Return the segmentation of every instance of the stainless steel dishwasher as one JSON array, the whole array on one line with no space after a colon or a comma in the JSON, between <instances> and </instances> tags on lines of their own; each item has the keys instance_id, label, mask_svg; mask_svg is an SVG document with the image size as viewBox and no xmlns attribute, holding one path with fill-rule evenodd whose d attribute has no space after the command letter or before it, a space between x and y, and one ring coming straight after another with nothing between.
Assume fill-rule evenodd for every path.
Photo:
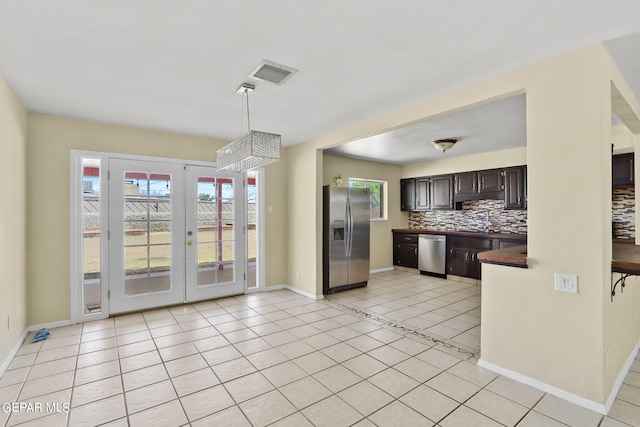
<instances>
[{"instance_id":1,"label":"stainless steel dishwasher","mask_svg":"<svg viewBox=\"0 0 640 427\"><path fill-rule=\"evenodd\" d=\"M446 236L440 235L420 234L418 245L418 268L421 273L442 277L446 277Z\"/></svg>"}]
</instances>

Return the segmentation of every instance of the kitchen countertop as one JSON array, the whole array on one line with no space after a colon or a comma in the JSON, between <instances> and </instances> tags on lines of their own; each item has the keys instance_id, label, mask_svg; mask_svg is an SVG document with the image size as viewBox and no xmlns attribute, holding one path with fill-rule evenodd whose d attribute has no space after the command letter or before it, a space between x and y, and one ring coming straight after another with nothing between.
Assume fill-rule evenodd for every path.
<instances>
[{"instance_id":1,"label":"kitchen countertop","mask_svg":"<svg viewBox=\"0 0 640 427\"><path fill-rule=\"evenodd\" d=\"M446 231L427 229L415 229L405 228L403 229L392 229L392 232L397 233L422 234L432 234L452 236L471 237L490 238L494 238L502 240L522 240L526 241L527 237L527 234L507 233L491 233L464 231Z\"/></svg>"},{"instance_id":2,"label":"kitchen countertop","mask_svg":"<svg viewBox=\"0 0 640 427\"><path fill-rule=\"evenodd\" d=\"M478 253L478 260L482 263L502 265L523 268L527 268L527 245L519 245L506 248L482 252Z\"/></svg>"},{"instance_id":3,"label":"kitchen countertop","mask_svg":"<svg viewBox=\"0 0 640 427\"><path fill-rule=\"evenodd\" d=\"M611 271L613 272L640 275L640 246L635 245L633 241L625 241L615 240L612 244L612 252ZM511 266L516 267L527 268L527 245L520 245L502 249L482 252L477 255L480 262L494 264Z\"/></svg>"}]
</instances>

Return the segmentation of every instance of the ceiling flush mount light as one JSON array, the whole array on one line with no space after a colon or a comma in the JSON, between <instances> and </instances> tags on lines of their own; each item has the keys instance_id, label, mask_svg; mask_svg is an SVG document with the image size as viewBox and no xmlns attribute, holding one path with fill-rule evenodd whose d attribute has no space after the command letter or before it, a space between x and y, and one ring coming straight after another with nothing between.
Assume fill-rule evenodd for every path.
<instances>
[{"instance_id":1,"label":"ceiling flush mount light","mask_svg":"<svg viewBox=\"0 0 640 427\"><path fill-rule=\"evenodd\" d=\"M456 139L438 139L440 140L436 140L432 143L435 148L443 152L443 153L454 146L457 141Z\"/></svg>"},{"instance_id":2,"label":"ceiling flush mount light","mask_svg":"<svg viewBox=\"0 0 640 427\"><path fill-rule=\"evenodd\" d=\"M238 88L237 93L246 96L247 106L247 114L248 132L244 134L229 144L217 151L217 170L243 172L252 169L277 161L280 157L281 135L251 130L249 110L249 95L255 88L253 84L244 83Z\"/></svg>"}]
</instances>

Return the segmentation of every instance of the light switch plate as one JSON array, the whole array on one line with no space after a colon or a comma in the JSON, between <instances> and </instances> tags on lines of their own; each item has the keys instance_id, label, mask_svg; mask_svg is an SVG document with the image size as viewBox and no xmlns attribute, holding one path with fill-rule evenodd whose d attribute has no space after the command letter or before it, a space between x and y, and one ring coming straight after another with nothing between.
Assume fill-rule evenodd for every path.
<instances>
[{"instance_id":1,"label":"light switch plate","mask_svg":"<svg viewBox=\"0 0 640 427\"><path fill-rule=\"evenodd\" d=\"M557 291L578 294L578 280L577 275L564 274L558 273L554 273L554 289Z\"/></svg>"}]
</instances>

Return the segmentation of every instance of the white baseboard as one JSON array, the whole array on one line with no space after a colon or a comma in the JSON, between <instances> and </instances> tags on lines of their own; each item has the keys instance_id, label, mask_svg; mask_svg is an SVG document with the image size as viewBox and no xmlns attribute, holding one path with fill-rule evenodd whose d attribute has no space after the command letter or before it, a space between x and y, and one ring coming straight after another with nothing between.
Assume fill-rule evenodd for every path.
<instances>
[{"instance_id":1,"label":"white baseboard","mask_svg":"<svg viewBox=\"0 0 640 427\"><path fill-rule=\"evenodd\" d=\"M324 299L324 295L315 295L299 289L292 286L286 285L285 284L285 288L291 291L308 298L315 300L320 300Z\"/></svg>"},{"instance_id":2,"label":"white baseboard","mask_svg":"<svg viewBox=\"0 0 640 427\"><path fill-rule=\"evenodd\" d=\"M622 385L635 360L636 356L640 350L640 340L639 340L628 357L620 371L603 405L602 404L571 393L564 390L518 373L480 359L477 365L514 380L561 398L577 405L605 415L609 412Z\"/></svg>"},{"instance_id":3,"label":"white baseboard","mask_svg":"<svg viewBox=\"0 0 640 427\"><path fill-rule=\"evenodd\" d=\"M58 321L39 324L33 325L28 326L28 331L31 332L37 331L44 328L49 329L67 326L71 326L71 321L67 319L67 320Z\"/></svg>"},{"instance_id":4,"label":"white baseboard","mask_svg":"<svg viewBox=\"0 0 640 427\"><path fill-rule=\"evenodd\" d=\"M640 339L636 344L634 348L624 364L617 377L611 389L605 402L605 408L607 414L613 405L615 399L623 383L635 360L636 356L640 350Z\"/></svg>"},{"instance_id":5,"label":"white baseboard","mask_svg":"<svg viewBox=\"0 0 640 427\"><path fill-rule=\"evenodd\" d=\"M3 376L6 370L17 353L25 340L29 333L29 329L26 329L16 344L11 350L5 359L0 366L0 378Z\"/></svg>"},{"instance_id":6,"label":"white baseboard","mask_svg":"<svg viewBox=\"0 0 640 427\"><path fill-rule=\"evenodd\" d=\"M371 270L370 269L370 274L374 274L388 271L392 271L396 268L393 266L389 267L387 267Z\"/></svg>"},{"instance_id":7,"label":"white baseboard","mask_svg":"<svg viewBox=\"0 0 640 427\"><path fill-rule=\"evenodd\" d=\"M577 405L596 412L606 415L607 411L605 405L574 394L554 386L519 373L480 359L477 364L479 366L521 383L532 387L570 402Z\"/></svg>"},{"instance_id":8,"label":"white baseboard","mask_svg":"<svg viewBox=\"0 0 640 427\"><path fill-rule=\"evenodd\" d=\"M266 287L265 290L268 291L283 289L287 289L298 294L311 299L316 300L320 300L324 299L324 295L315 295L299 289L292 286L283 284L275 285Z\"/></svg>"}]
</instances>

